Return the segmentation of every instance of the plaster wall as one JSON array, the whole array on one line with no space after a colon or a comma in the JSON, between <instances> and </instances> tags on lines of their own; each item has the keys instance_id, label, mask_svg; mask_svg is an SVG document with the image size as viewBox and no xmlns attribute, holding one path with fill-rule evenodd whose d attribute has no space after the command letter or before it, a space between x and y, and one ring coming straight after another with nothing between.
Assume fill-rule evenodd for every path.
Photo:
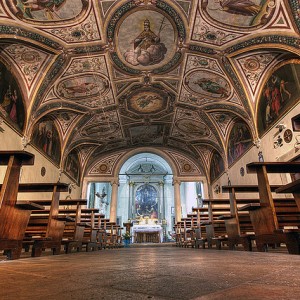
<instances>
[{"instance_id":1,"label":"plaster wall","mask_svg":"<svg viewBox=\"0 0 300 300\"><path fill-rule=\"evenodd\" d=\"M35 157L33 166L26 166L22 167L20 177L20 183L53 183L58 181L60 172L59 167L55 165L45 156L38 151L34 146L28 145L25 149L25 151L32 153ZM0 135L0 151L11 150L23 150L22 141L21 136L7 125L4 121L1 126L4 130ZM49 199L51 193L19 193L18 199L29 199L33 200L38 199ZM72 189L71 194L67 193L61 193L60 199L63 199L70 195L72 199L80 198L81 192L81 188L75 184ZM73 182L68 176L63 173L60 178L60 182L69 184ZM6 166L0 166L0 182L3 182L6 170ZM41 167L45 167L46 171L45 176L41 175Z\"/></svg>"},{"instance_id":2,"label":"plaster wall","mask_svg":"<svg viewBox=\"0 0 300 300\"><path fill-rule=\"evenodd\" d=\"M225 173L217 180L212 185L213 191L217 184L221 187L228 184L228 178L229 177L231 184L238 184L242 185L245 184L249 185L253 184L257 184L257 179L255 174L248 174L246 168L247 163L258 162L258 152L262 151L265 162L272 161L288 161L300 154L300 149L295 149L296 136L300 136L300 132L294 131L292 125L291 119L300 113L300 101L296 106L276 123L261 139L261 144L259 148L253 145L248 152L232 165L228 170L228 177ZM293 136L292 140L289 144L283 141L283 146L275 148L274 143L279 135L283 138L284 131L287 129L293 130ZM273 174L269 176L270 184L284 184L290 181L290 176L286 174ZM213 192L213 197L217 198L228 197L226 194L218 193ZM283 124L287 127L280 133L276 125ZM241 176L241 168L244 168L244 176Z\"/></svg>"}]
</instances>

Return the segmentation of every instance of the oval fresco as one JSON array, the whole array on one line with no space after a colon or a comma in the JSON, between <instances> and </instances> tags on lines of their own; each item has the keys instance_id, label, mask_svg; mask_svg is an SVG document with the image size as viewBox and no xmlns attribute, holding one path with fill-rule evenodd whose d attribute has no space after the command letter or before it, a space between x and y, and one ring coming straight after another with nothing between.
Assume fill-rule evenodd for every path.
<instances>
[{"instance_id":1,"label":"oval fresco","mask_svg":"<svg viewBox=\"0 0 300 300\"><path fill-rule=\"evenodd\" d=\"M239 28L243 27L245 28L261 26L267 23L271 18L275 9L276 5L275 0L220 0L214 1L202 0L202 8L207 14L211 18L219 23L225 24L231 27L233 26Z\"/></svg>"},{"instance_id":2,"label":"oval fresco","mask_svg":"<svg viewBox=\"0 0 300 300\"><path fill-rule=\"evenodd\" d=\"M182 119L176 122L176 124L177 128L187 134L196 136L202 138L200 137L205 137L209 136L210 132L209 128L203 123L198 121L190 120L186 119Z\"/></svg>"},{"instance_id":3,"label":"oval fresco","mask_svg":"<svg viewBox=\"0 0 300 300\"><path fill-rule=\"evenodd\" d=\"M193 71L186 75L184 82L187 88L193 93L195 93L205 97L211 97L217 99L225 99L229 97L231 92L230 85L226 79L219 75L212 72L197 70L198 71Z\"/></svg>"},{"instance_id":4,"label":"oval fresco","mask_svg":"<svg viewBox=\"0 0 300 300\"><path fill-rule=\"evenodd\" d=\"M176 51L177 35L172 24L168 18L159 12L151 10L143 10L134 12L125 18L121 23L118 29L117 38L116 42L119 56L123 62L131 67L143 70L147 70L155 68L170 61Z\"/></svg>"},{"instance_id":5,"label":"oval fresco","mask_svg":"<svg viewBox=\"0 0 300 300\"><path fill-rule=\"evenodd\" d=\"M59 96L68 100L76 100L89 97L90 98L96 97L104 94L108 92L109 86L109 81L105 78L97 74L95 75L90 74L86 74L86 75L70 77L61 81L57 86L56 92Z\"/></svg>"},{"instance_id":6,"label":"oval fresco","mask_svg":"<svg viewBox=\"0 0 300 300\"><path fill-rule=\"evenodd\" d=\"M32 136L31 140L37 147L55 162L59 165L61 154L61 148L59 135L55 125L53 121L51 120L43 119L34 125Z\"/></svg>"},{"instance_id":7,"label":"oval fresco","mask_svg":"<svg viewBox=\"0 0 300 300\"><path fill-rule=\"evenodd\" d=\"M17 16L22 20L26 21L27 20L39 22L51 21L53 22L69 20L78 17L88 4L88 0L5 0L12 13Z\"/></svg>"},{"instance_id":8,"label":"oval fresco","mask_svg":"<svg viewBox=\"0 0 300 300\"><path fill-rule=\"evenodd\" d=\"M257 111L257 123L259 135L260 137L282 117L284 113L299 101L300 95L300 65L298 60L297 63L291 63L285 64L273 72L263 87L259 100L259 105Z\"/></svg>"},{"instance_id":9,"label":"oval fresco","mask_svg":"<svg viewBox=\"0 0 300 300\"><path fill-rule=\"evenodd\" d=\"M0 62L0 115L3 115L5 119L14 125L19 129L23 130L25 119L25 111L23 102L21 92L18 85L16 80L12 73L10 72L4 64Z\"/></svg>"},{"instance_id":10,"label":"oval fresco","mask_svg":"<svg viewBox=\"0 0 300 300\"><path fill-rule=\"evenodd\" d=\"M110 135L119 129L119 125L116 123L112 123L114 122L105 124L101 123L94 123L89 125L85 125L83 129L81 131L81 135L84 137L94 138L98 138Z\"/></svg>"},{"instance_id":11,"label":"oval fresco","mask_svg":"<svg viewBox=\"0 0 300 300\"><path fill-rule=\"evenodd\" d=\"M166 107L167 97L167 96L155 91L146 89L147 90L145 90L141 92L139 91L130 96L130 97L127 101L127 103L128 109L133 111L137 113L142 113L146 114L153 113L151 114L156 113L160 111Z\"/></svg>"}]
</instances>

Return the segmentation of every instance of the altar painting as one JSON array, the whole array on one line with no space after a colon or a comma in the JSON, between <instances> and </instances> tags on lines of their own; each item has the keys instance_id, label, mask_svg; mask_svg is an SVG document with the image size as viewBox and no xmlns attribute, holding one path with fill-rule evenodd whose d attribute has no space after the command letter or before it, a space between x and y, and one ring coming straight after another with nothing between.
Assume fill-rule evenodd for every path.
<instances>
[{"instance_id":1,"label":"altar painting","mask_svg":"<svg viewBox=\"0 0 300 300\"><path fill-rule=\"evenodd\" d=\"M158 217L158 198L157 191L154 186L148 184L144 184L137 189L136 194L135 202L136 208L136 216L139 217L148 217L153 219L157 219Z\"/></svg>"}]
</instances>

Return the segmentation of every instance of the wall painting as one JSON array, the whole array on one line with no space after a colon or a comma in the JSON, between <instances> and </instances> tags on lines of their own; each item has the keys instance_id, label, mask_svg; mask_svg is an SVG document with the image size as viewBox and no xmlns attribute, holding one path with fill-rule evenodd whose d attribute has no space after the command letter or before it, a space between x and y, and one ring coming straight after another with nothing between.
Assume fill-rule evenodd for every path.
<instances>
[{"instance_id":1,"label":"wall painting","mask_svg":"<svg viewBox=\"0 0 300 300\"><path fill-rule=\"evenodd\" d=\"M230 132L228 143L228 165L230 165L236 161L239 158L249 149L252 144L252 139L250 131L247 125L243 122L236 122Z\"/></svg>"},{"instance_id":2,"label":"wall painting","mask_svg":"<svg viewBox=\"0 0 300 300\"><path fill-rule=\"evenodd\" d=\"M23 130L25 119L25 112L23 103L21 93L16 80L10 71L6 67L3 63L0 62L0 114L7 120L15 125L18 129Z\"/></svg>"},{"instance_id":3,"label":"wall painting","mask_svg":"<svg viewBox=\"0 0 300 300\"><path fill-rule=\"evenodd\" d=\"M300 97L300 64L293 63L289 63L282 66L277 69L270 77L264 85L258 102L257 119L258 132L260 137L280 119L287 110L297 103Z\"/></svg>"},{"instance_id":4,"label":"wall painting","mask_svg":"<svg viewBox=\"0 0 300 300\"><path fill-rule=\"evenodd\" d=\"M61 156L61 148L59 135L54 123L52 120L44 119L43 119L36 124L35 125L33 129L32 139L32 141L37 147L57 164L59 165Z\"/></svg>"},{"instance_id":5,"label":"wall painting","mask_svg":"<svg viewBox=\"0 0 300 300\"><path fill-rule=\"evenodd\" d=\"M80 174L80 166L78 154L76 150L72 150L68 155L66 159L65 166L65 170L70 177L74 179L77 183L79 182Z\"/></svg>"},{"instance_id":6,"label":"wall painting","mask_svg":"<svg viewBox=\"0 0 300 300\"><path fill-rule=\"evenodd\" d=\"M210 181L211 183L223 173L225 169L224 164L223 158L221 156L217 151L214 151L211 159L210 170Z\"/></svg>"}]
</instances>

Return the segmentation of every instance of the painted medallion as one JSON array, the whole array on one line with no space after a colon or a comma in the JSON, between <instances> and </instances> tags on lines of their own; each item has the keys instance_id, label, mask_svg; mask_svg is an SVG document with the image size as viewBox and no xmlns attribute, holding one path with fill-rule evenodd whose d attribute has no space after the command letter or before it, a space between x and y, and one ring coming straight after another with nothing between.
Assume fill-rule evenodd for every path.
<instances>
[{"instance_id":1,"label":"painted medallion","mask_svg":"<svg viewBox=\"0 0 300 300\"><path fill-rule=\"evenodd\" d=\"M176 127L185 133L189 135L198 136L196 137L201 138L209 136L210 132L210 131L206 125L204 123L197 121L185 119L182 119L176 122Z\"/></svg>"},{"instance_id":2,"label":"painted medallion","mask_svg":"<svg viewBox=\"0 0 300 300\"><path fill-rule=\"evenodd\" d=\"M160 111L166 107L166 99L164 99L162 94L155 91L148 89L150 90L145 90L141 92L138 92L132 95L127 101L127 103L128 109L132 110L137 113L149 114L150 113L156 113Z\"/></svg>"},{"instance_id":3,"label":"painted medallion","mask_svg":"<svg viewBox=\"0 0 300 300\"><path fill-rule=\"evenodd\" d=\"M108 91L109 83L107 79L97 74L85 74L87 75L69 77L69 78L63 80L58 84L57 89L57 93L59 96L68 100L76 100L88 97L96 97L104 94Z\"/></svg>"},{"instance_id":4,"label":"painted medallion","mask_svg":"<svg viewBox=\"0 0 300 300\"><path fill-rule=\"evenodd\" d=\"M164 64L172 58L176 50L176 35L173 26L167 17L158 12L150 10L144 11L137 11L131 14L126 18L123 21L120 25L117 36L117 43L120 56L124 63L128 64L131 67L137 68L141 70L148 69L152 69L162 64Z\"/></svg>"},{"instance_id":5,"label":"painted medallion","mask_svg":"<svg viewBox=\"0 0 300 300\"><path fill-rule=\"evenodd\" d=\"M229 26L242 27L251 27L265 25L272 16L276 5L275 0L211 0L202 0L202 7L205 12L213 19L219 23L225 24Z\"/></svg>"},{"instance_id":6,"label":"painted medallion","mask_svg":"<svg viewBox=\"0 0 300 300\"><path fill-rule=\"evenodd\" d=\"M221 76L217 74L211 72L200 70L190 72L185 78L185 85L191 92L196 93L204 97L210 97L220 99L225 99L229 97L230 93L230 86L227 80Z\"/></svg>"},{"instance_id":7,"label":"painted medallion","mask_svg":"<svg viewBox=\"0 0 300 300\"><path fill-rule=\"evenodd\" d=\"M60 21L72 19L76 17L81 13L83 9L87 4L87 0L6 0L7 3L11 10L13 14L18 16L21 20L29 20L41 22L48 21Z\"/></svg>"}]
</instances>

